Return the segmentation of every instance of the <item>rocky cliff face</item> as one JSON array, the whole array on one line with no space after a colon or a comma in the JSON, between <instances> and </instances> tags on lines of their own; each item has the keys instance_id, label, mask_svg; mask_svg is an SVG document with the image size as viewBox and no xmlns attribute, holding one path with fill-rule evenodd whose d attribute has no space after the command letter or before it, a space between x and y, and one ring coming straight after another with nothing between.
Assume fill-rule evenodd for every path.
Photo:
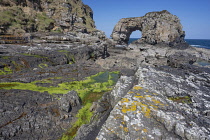
<instances>
[{"instance_id":1,"label":"rocky cliff face","mask_svg":"<svg viewBox=\"0 0 210 140\"><path fill-rule=\"evenodd\" d=\"M129 39L132 32L136 30L140 30L142 32L142 36L139 42L147 43L152 44L165 43L173 46L180 43L184 43L185 32L182 30L182 26L178 17L169 13L168 11L164 10L165 11L155 12L151 12L142 17L126 18L121 19L116 25L113 30L111 37L119 44L127 44Z\"/></svg>"},{"instance_id":2,"label":"rocky cliff face","mask_svg":"<svg viewBox=\"0 0 210 140\"><path fill-rule=\"evenodd\" d=\"M44 32L51 32L49 31L58 32L90 32L95 30L95 25L93 19L93 12L89 6L83 4L82 0L38 0L32 1L28 0L20 1L12 0L8 1L4 0L1 0L0 3L1 8L0 13L0 18L2 19L0 22L0 34L22 34L28 32L35 32L39 31Z\"/></svg>"}]
</instances>

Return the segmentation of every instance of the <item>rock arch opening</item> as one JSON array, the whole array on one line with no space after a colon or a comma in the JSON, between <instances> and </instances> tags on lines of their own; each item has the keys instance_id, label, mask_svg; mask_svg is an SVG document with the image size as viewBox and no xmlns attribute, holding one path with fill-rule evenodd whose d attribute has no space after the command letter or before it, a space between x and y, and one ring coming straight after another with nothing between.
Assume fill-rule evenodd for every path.
<instances>
[{"instance_id":1,"label":"rock arch opening","mask_svg":"<svg viewBox=\"0 0 210 140\"><path fill-rule=\"evenodd\" d=\"M131 31L131 35L130 33L128 44L132 43L132 42L137 40L141 38L142 36L142 32L140 30L136 30L132 32Z\"/></svg>"}]
</instances>

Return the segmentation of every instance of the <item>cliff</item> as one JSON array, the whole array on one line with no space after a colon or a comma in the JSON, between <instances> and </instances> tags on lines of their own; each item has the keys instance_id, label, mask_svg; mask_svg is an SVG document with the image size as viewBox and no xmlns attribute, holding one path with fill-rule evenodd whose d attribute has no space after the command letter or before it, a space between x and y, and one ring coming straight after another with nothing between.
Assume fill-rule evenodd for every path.
<instances>
[{"instance_id":1,"label":"cliff","mask_svg":"<svg viewBox=\"0 0 210 140\"><path fill-rule=\"evenodd\" d=\"M27 0L22 1L18 0L0 0L0 19L2 19L0 22L0 34L20 34L34 32L81 32L86 33L95 30L95 25L93 19L93 13L92 9L88 6L83 4L82 0L33 0L35 1Z\"/></svg>"}]
</instances>

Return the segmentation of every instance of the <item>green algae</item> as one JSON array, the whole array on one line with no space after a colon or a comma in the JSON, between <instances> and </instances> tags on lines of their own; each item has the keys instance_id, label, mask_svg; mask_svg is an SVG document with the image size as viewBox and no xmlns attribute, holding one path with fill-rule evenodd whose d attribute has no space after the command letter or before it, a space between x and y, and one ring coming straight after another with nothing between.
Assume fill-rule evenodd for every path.
<instances>
[{"instance_id":1,"label":"green algae","mask_svg":"<svg viewBox=\"0 0 210 140\"><path fill-rule=\"evenodd\" d=\"M3 56L0 58L5 59L9 59L11 57L9 56Z\"/></svg>"},{"instance_id":2,"label":"green algae","mask_svg":"<svg viewBox=\"0 0 210 140\"><path fill-rule=\"evenodd\" d=\"M42 63L38 65L39 67L43 69L43 68L47 68L49 66L47 64L43 63Z\"/></svg>"},{"instance_id":3,"label":"green algae","mask_svg":"<svg viewBox=\"0 0 210 140\"><path fill-rule=\"evenodd\" d=\"M66 82L61 83L56 86L44 87L36 85L36 83L38 83L42 82L42 80L36 81L31 82L31 83L11 82L4 82L0 83L0 89L4 89L8 90L13 89L26 90L30 90L40 92L47 92L50 94L64 94L69 93L67 92L73 90L77 91L82 100L86 97L88 93L94 92L97 93L111 90L111 86L113 86L117 80L118 78L118 72L101 72L99 73L86 78L85 79L80 81Z\"/></svg>"},{"instance_id":4,"label":"green algae","mask_svg":"<svg viewBox=\"0 0 210 140\"><path fill-rule=\"evenodd\" d=\"M52 83L53 79L55 78L51 78L30 82L32 83L9 82L11 83L7 82L0 83L0 89L7 89L5 90L13 89L28 90L42 92L47 92L50 94L65 94L72 90L78 91L77 92L82 101L83 106L76 115L77 119L69 130L68 129L66 133L64 133L61 139L64 140L70 140L74 138L78 129L84 124L88 124L90 121L93 114L94 113L90 111L90 107L91 107L93 102L96 101L102 97L105 92L112 90L112 86L116 83L119 77L119 72L117 71L113 72L109 72L105 71L107 72L99 72L98 74L87 77L83 80L80 81L66 82L61 83L56 86L45 87L39 86L38 87L37 83ZM57 78L54 79L60 79L62 77L57 77Z\"/></svg>"},{"instance_id":5,"label":"green algae","mask_svg":"<svg viewBox=\"0 0 210 140\"><path fill-rule=\"evenodd\" d=\"M0 70L0 75L4 75L11 74L13 72L12 69L7 66L6 66L2 69L4 70Z\"/></svg>"},{"instance_id":6,"label":"green algae","mask_svg":"<svg viewBox=\"0 0 210 140\"><path fill-rule=\"evenodd\" d=\"M79 95L83 102L83 108L79 110L78 114L75 116L78 118L77 120L67 132L63 134L61 140L72 140L76 135L78 129L84 124L88 124L90 121L93 114L90 110L90 106L91 107L93 102L96 101L101 98L104 93L105 92L110 90L113 88L109 88L110 86L115 84L117 81L119 77L119 72L101 72L96 75L89 77L83 83L82 82L83 86L88 87L93 90L87 94L88 90L84 89L83 91L78 91ZM98 82L95 82L96 81Z\"/></svg>"},{"instance_id":7,"label":"green algae","mask_svg":"<svg viewBox=\"0 0 210 140\"><path fill-rule=\"evenodd\" d=\"M34 57L39 58L45 58L46 60L47 57L39 55L32 54L26 53L21 53L21 55Z\"/></svg>"},{"instance_id":8,"label":"green algae","mask_svg":"<svg viewBox=\"0 0 210 140\"><path fill-rule=\"evenodd\" d=\"M189 96L182 96L178 97L169 97L168 99L173 101L177 103L184 103L188 104L192 103L191 97Z\"/></svg>"},{"instance_id":9,"label":"green algae","mask_svg":"<svg viewBox=\"0 0 210 140\"><path fill-rule=\"evenodd\" d=\"M86 124L90 123L91 119L92 115L93 117L93 112L90 111L90 107L92 106L92 103L88 103L81 109L80 109L76 116L78 118L76 122L72 125L72 128L67 131L62 137L61 140L72 140L76 135L77 130L84 124Z\"/></svg>"}]
</instances>

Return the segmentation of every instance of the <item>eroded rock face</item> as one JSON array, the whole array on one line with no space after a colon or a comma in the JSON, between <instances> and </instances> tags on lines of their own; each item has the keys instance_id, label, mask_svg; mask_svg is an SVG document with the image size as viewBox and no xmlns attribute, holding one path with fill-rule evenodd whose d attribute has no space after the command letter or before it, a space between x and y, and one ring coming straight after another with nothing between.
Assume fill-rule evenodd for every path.
<instances>
[{"instance_id":1,"label":"eroded rock face","mask_svg":"<svg viewBox=\"0 0 210 140\"><path fill-rule=\"evenodd\" d=\"M180 43L184 43L185 32L182 30L182 26L178 17L172 14L165 10L158 12L151 12L142 17L124 18L119 21L114 28L111 37L119 44L127 44L129 40L130 36L132 32L138 30L142 32L142 37L139 41L143 43L156 44L161 43L165 43L171 45L175 45Z\"/></svg>"},{"instance_id":2,"label":"eroded rock face","mask_svg":"<svg viewBox=\"0 0 210 140\"><path fill-rule=\"evenodd\" d=\"M3 0L0 3L1 8L0 11L0 18L6 20L1 20L0 23L1 28L0 31L1 34L13 34L17 35L26 33L37 32L37 31L42 32L47 32L52 31L61 33L62 32L90 32L95 30L95 24L93 20L93 12L91 8L87 5L83 4L84 3L80 0L32 0L34 1L28 0L19 1L13 0L7 1Z\"/></svg>"}]
</instances>

